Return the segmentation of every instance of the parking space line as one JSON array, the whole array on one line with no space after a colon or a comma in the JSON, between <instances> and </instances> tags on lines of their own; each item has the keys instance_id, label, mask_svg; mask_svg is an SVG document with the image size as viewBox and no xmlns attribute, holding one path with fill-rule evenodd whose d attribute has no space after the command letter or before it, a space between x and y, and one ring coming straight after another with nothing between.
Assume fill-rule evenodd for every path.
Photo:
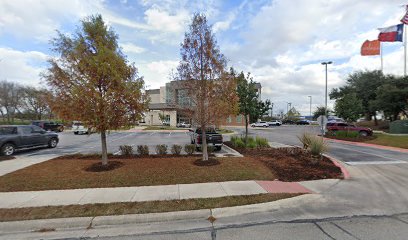
<instances>
[{"instance_id":1,"label":"parking space line","mask_svg":"<svg viewBox=\"0 0 408 240\"><path fill-rule=\"evenodd\" d=\"M148 135L151 136L155 134L157 132L153 132Z\"/></svg>"}]
</instances>

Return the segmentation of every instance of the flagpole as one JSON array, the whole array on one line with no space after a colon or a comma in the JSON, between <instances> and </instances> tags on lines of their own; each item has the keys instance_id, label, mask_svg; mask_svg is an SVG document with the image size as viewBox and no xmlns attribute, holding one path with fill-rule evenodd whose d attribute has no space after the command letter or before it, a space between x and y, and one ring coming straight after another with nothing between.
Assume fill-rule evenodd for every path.
<instances>
[{"instance_id":1,"label":"flagpole","mask_svg":"<svg viewBox=\"0 0 408 240\"><path fill-rule=\"evenodd\" d=\"M381 41L380 44L380 53L381 67L381 72L383 72L383 49Z\"/></svg>"},{"instance_id":2,"label":"flagpole","mask_svg":"<svg viewBox=\"0 0 408 240\"><path fill-rule=\"evenodd\" d=\"M404 40L404 76L408 75L407 74L407 63L406 59L407 51L407 41L406 26L407 25L403 24L403 28Z\"/></svg>"}]
</instances>

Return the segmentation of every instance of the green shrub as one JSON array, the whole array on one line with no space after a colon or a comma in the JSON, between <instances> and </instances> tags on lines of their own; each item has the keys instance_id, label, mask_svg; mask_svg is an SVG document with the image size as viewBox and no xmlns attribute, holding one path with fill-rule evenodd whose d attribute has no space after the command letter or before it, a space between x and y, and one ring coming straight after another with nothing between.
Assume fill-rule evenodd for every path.
<instances>
[{"instance_id":1,"label":"green shrub","mask_svg":"<svg viewBox=\"0 0 408 240\"><path fill-rule=\"evenodd\" d=\"M137 153L142 156L150 155L149 154L149 147L146 145L138 145L137 148Z\"/></svg>"},{"instance_id":2,"label":"green shrub","mask_svg":"<svg viewBox=\"0 0 408 240\"><path fill-rule=\"evenodd\" d=\"M311 143L313 137L314 136L309 133L304 132L303 134L302 132L302 135L296 137L299 139L303 146L303 149L308 149Z\"/></svg>"},{"instance_id":3,"label":"green shrub","mask_svg":"<svg viewBox=\"0 0 408 240\"><path fill-rule=\"evenodd\" d=\"M243 140L241 139L243 138L237 138L237 140L235 142L234 147L241 148L245 148L245 144Z\"/></svg>"},{"instance_id":4,"label":"green shrub","mask_svg":"<svg viewBox=\"0 0 408 240\"><path fill-rule=\"evenodd\" d=\"M256 136L256 140L255 138L257 146L258 147L269 147L269 144L267 139L265 138L261 138L263 137Z\"/></svg>"},{"instance_id":5,"label":"green shrub","mask_svg":"<svg viewBox=\"0 0 408 240\"><path fill-rule=\"evenodd\" d=\"M184 151L188 154L190 155L194 153L196 148L197 147L193 144L186 144L184 147Z\"/></svg>"},{"instance_id":6,"label":"green shrub","mask_svg":"<svg viewBox=\"0 0 408 240\"><path fill-rule=\"evenodd\" d=\"M328 147L327 142L323 139L319 137L315 136L314 136L309 139L311 139L309 147L309 150L312 156L315 157L321 156L324 153L328 151Z\"/></svg>"},{"instance_id":7,"label":"green shrub","mask_svg":"<svg viewBox=\"0 0 408 240\"><path fill-rule=\"evenodd\" d=\"M214 146L207 145L207 153L210 154L213 152L214 152L215 148Z\"/></svg>"},{"instance_id":8,"label":"green shrub","mask_svg":"<svg viewBox=\"0 0 408 240\"><path fill-rule=\"evenodd\" d=\"M181 145L173 144L171 150L172 154L179 155L181 154L182 147Z\"/></svg>"},{"instance_id":9,"label":"green shrub","mask_svg":"<svg viewBox=\"0 0 408 240\"><path fill-rule=\"evenodd\" d=\"M334 136L342 138L357 138L359 136L359 132L355 131L336 131L335 133L334 131Z\"/></svg>"},{"instance_id":10,"label":"green shrub","mask_svg":"<svg viewBox=\"0 0 408 240\"><path fill-rule=\"evenodd\" d=\"M257 148L257 144L256 141L248 141L248 144L245 146L248 148Z\"/></svg>"},{"instance_id":11,"label":"green shrub","mask_svg":"<svg viewBox=\"0 0 408 240\"><path fill-rule=\"evenodd\" d=\"M122 145L118 147L120 148L119 149L122 155L127 156L132 156L133 154L133 147L129 145Z\"/></svg>"},{"instance_id":12,"label":"green shrub","mask_svg":"<svg viewBox=\"0 0 408 240\"><path fill-rule=\"evenodd\" d=\"M168 146L165 144L159 144L158 146L157 144L155 148L156 154L160 155L164 155L168 153L167 152Z\"/></svg>"}]
</instances>

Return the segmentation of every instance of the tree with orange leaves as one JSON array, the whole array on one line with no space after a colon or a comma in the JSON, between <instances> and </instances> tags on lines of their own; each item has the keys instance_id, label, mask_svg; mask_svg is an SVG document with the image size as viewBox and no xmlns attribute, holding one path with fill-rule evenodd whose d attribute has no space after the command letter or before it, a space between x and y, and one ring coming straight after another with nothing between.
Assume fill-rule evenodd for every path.
<instances>
[{"instance_id":1,"label":"tree with orange leaves","mask_svg":"<svg viewBox=\"0 0 408 240\"><path fill-rule=\"evenodd\" d=\"M137 69L133 64L129 64L118 45L118 36L104 22L101 15L96 15L84 19L79 30L72 37L58 32L58 37L52 40L53 50L60 56L49 60L50 66L43 76L50 87L54 96L51 106L53 111L62 119L79 120L100 133L102 149L102 165L108 165L106 135L107 131L130 125L140 118L142 113L147 108L147 97L143 94L144 84L143 78L138 76Z\"/></svg>"}]
</instances>

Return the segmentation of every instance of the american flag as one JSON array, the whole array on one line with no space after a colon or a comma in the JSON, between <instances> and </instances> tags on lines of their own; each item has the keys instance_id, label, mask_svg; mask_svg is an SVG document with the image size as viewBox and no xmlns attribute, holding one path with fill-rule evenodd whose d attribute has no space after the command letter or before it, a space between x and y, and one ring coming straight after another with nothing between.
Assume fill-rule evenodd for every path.
<instances>
[{"instance_id":1,"label":"american flag","mask_svg":"<svg viewBox=\"0 0 408 240\"><path fill-rule=\"evenodd\" d=\"M408 24L408 5L406 5L406 12L404 16L401 20L402 23L407 24Z\"/></svg>"}]
</instances>

